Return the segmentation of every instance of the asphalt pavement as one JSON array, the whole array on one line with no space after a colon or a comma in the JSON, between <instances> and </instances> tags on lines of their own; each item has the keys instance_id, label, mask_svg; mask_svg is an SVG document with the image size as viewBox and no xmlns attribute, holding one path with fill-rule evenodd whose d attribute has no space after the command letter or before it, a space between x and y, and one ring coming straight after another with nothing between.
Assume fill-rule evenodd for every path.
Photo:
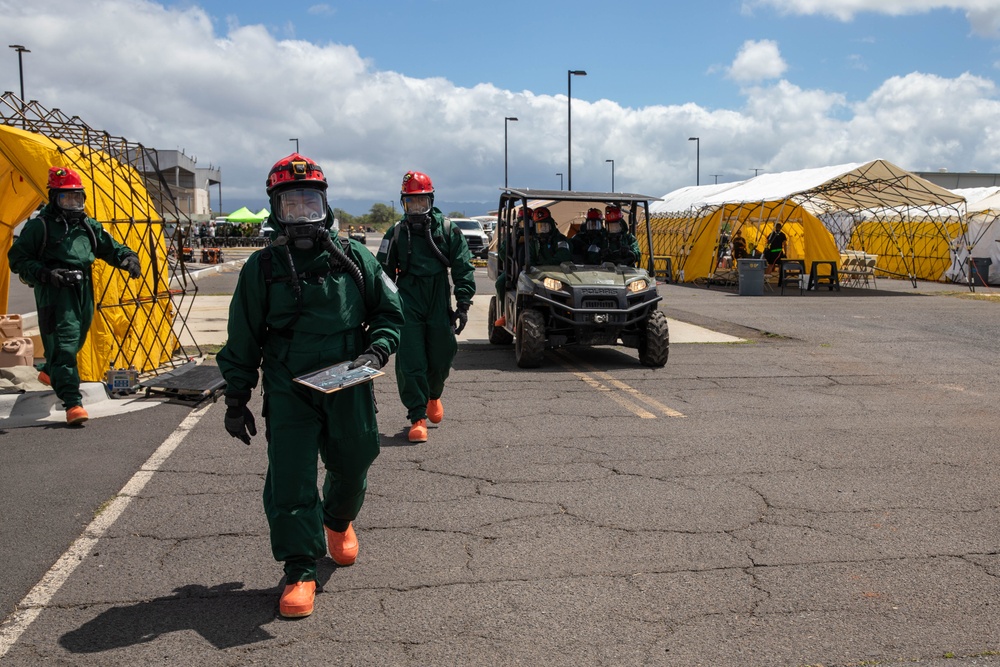
<instances>
[{"instance_id":1,"label":"asphalt pavement","mask_svg":"<svg viewBox=\"0 0 1000 667\"><path fill-rule=\"evenodd\" d=\"M376 384L383 449L370 474L368 499L356 523L362 552L355 566L342 569L323 559L315 615L295 622L276 617L281 568L270 556L260 497L266 463L262 436L246 447L224 434L220 403L193 408L171 404L94 420L81 430L50 425L3 431L0 447L5 522L0 526L4 563L32 571L1 582L20 587L0 632L0 665L268 664L437 665L980 665L1000 662L1000 579L997 394L1000 308L996 289L879 281L879 289L739 296L732 290L660 285L670 319L733 338L673 345L665 369L644 369L633 351L605 348L548 352L542 369L516 369L512 347L485 343L485 317L475 311L444 394L445 419L420 446L406 442L407 423L390 372ZM200 295L225 297L236 270L199 277ZM484 271L477 271L478 309L492 292Z\"/></svg>"}]
</instances>

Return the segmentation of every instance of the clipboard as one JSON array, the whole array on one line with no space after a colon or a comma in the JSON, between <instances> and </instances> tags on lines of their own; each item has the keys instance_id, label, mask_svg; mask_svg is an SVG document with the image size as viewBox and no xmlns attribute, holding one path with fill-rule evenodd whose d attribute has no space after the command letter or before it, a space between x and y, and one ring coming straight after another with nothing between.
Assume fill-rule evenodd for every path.
<instances>
[{"instance_id":1,"label":"clipboard","mask_svg":"<svg viewBox=\"0 0 1000 667\"><path fill-rule=\"evenodd\" d=\"M371 381L377 377L383 376L385 372L366 366L362 366L352 369L347 368L352 362L348 361L336 364L308 374L294 378L294 381L321 392L329 394L351 386Z\"/></svg>"}]
</instances>

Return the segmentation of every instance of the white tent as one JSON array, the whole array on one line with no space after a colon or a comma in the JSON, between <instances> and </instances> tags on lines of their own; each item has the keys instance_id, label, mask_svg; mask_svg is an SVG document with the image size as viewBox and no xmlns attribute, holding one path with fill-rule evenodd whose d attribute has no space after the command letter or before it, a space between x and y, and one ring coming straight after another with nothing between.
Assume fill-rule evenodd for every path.
<instances>
[{"instance_id":1,"label":"white tent","mask_svg":"<svg viewBox=\"0 0 1000 667\"><path fill-rule=\"evenodd\" d=\"M1000 284L1000 187L957 189L952 192L963 195L967 199L968 247L964 249L964 254L971 254L971 258L990 258L990 264L987 282L991 284Z\"/></svg>"}]
</instances>

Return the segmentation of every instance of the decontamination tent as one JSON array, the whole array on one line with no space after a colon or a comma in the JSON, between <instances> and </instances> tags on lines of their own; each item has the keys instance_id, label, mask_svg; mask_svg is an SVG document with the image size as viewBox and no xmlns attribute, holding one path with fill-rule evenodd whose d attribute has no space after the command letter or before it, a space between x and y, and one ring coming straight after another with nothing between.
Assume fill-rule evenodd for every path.
<instances>
[{"instance_id":1,"label":"decontamination tent","mask_svg":"<svg viewBox=\"0 0 1000 667\"><path fill-rule=\"evenodd\" d=\"M168 282L168 267L162 260L166 253L162 234L147 233L150 222L161 220L148 197L141 175L135 170L103 151L0 123L0 287L0 312L6 312L10 277L7 253L13 243L12 230L48 199L47 180L50 166L71 167L80 174L85 189L87 214L100 221L111 235L137 252L143 268L143 280L129 282L125 273L100 261L93 265L93 279L97 311L85 345L78 356L79 373L83 381L102 381L110 364L133 365L140 371L152 370L169 361L178 345L172 327L176 313L168 295L165 299L160 291ZM136 225L140 219L148 224Z\"/></svg>"},{"instance_id":2,"label":"decontamination tent","mask_svg":"<svg viewBox=\"0 0 1000 667\"><path fill-rule=\"evenodd\" d=\"M788 257L804 259L807 267L817 260L839 262L841 251L849 248L899 257L900 271L886 271L911 278L940 279L950 262L949 231L939 224L931 229L939 244L930 249L924 240L925 230L914 236L908 215L886 214L892 207L921 210L943 206L958 213L964 205L964 199L883 159L760 176L737 183L669 193L651 207L654 256L671 256L675 279L689 281L710 276L717 269L732 235L742 234L750 251L762 252L766 237L780 221L788 239ZM930 268L914 260L918 252L921 259L929 252L937 262Z\"/></svg>"}]
</instances>

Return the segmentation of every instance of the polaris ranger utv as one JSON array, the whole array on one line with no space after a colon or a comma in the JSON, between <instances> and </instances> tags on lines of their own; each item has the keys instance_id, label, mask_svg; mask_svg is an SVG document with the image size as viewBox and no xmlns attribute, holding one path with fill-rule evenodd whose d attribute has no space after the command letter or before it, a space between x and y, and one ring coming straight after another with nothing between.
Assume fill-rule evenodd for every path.
<instances>
[{"instance_id":1,"label":"polaris ranger utv","mask_svg":"<svg viewBox=\"0 0 1000 667\"><path fill-rule=\"evenodd\" d=\"M497 232L488 256L488 274L495 281L502 276L502 301L494 294L489 305L488 333L491 344L503 345L514 342L517 366L531 369L541 365L546 349L567 346L619 345L638 349L640 364L661 368L668 361L669 335L667 317L657 307L662 298L657 294L651 256L647 257L647 269L609 263L586 264L579 258L556 265L537 265L532 255L534 224L529 221L519 230L518 213L532 206L547 206L564 235L573 235L568 223L582 219L588 208L614 205L621 208L627 228L634 237L639 226L650 249L652 242L649 224L649 202L658 199L640 194L557 191L504 188L501 193L497 216Z\"/></svg>"}]
</instances>

